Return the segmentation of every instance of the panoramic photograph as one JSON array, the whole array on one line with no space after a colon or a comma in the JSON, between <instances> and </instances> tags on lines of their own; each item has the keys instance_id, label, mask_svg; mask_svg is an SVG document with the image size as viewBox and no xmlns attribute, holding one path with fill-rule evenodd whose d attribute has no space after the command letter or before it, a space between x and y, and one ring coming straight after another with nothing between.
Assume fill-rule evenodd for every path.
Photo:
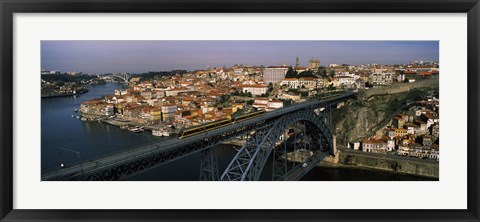
<instances>
[{"instance_id":1,"label":"panoramic photograph","mask_svg":"<svg viewBox=\"0 0 480 222\"><path fill-rule=\"evenodd\" d=\"M341 41L303 40L56 40L45 40L41 43L41 181L439 181L439 72L439 41Z\"/></svg>"}]
</instances>

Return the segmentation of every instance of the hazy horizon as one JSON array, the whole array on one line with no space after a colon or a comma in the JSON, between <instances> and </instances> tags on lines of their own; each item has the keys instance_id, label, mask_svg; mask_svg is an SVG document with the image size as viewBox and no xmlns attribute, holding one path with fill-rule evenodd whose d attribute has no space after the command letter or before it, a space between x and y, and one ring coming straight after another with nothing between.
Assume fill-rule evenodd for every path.
<instances>
[{"instance_id":1,"label":"hazy horizon","mask_svg":"<svg viewBox=\"0 0 480 222\"><path fill-rule=\"evenodd\" d=\"M263 65L267 66L284 64L293 66L298 55L301 66L308 66L308 59L319 59L322 66L330 64L349 64L354 65L375 63L380 64L405 64L415 60L438 61L439 57L439 41L345 41L267 40L254 41L250 40L159 40L152 41L134 40L107 40L103 41L89 40L50 40L41 42L41 68L48 70L75 71L87 73L116 73L120 72L137 73L152 71L167 71L175 69L191 70L204 69L211 67L231 66L238 64L257 66Z\"/></svg>"}]
</instances>

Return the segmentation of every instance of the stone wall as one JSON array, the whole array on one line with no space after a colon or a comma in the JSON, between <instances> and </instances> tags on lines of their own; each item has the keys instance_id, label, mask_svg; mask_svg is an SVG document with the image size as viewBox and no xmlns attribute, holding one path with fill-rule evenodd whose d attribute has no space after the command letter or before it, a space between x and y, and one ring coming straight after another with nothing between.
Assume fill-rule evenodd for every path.
<instances>
[{"instance_id":1,"label":"stone wall","mask_svg":"<svg viewBox=\"0 0 480 222\"><path fill-rule=\"evenodd\" d=\"M417 82L411 83L395 83L389 86L372 88L367 90L363 89L359 91L358 95L367 98L373 95L392 94L406 92L414 88L437 88L439 85L439 79L437 78L433 78L431 79L427 79L417 80Z\"/></svg>"},{"instance_id":2,"label":"stone wall","mask_svg":"<svg viewBox=\"0 0 480 222\"><path fill-rule=\"evenodd\" d=\"M342 151L338 153L339 157L338 164L346 166L366 168L386 171L398 173L422 176L434 178L439 178L439 162L432 160L425 160L407 157L391 156L382 154L366 153L360 152Z\"/></svg>"}]
</instances>

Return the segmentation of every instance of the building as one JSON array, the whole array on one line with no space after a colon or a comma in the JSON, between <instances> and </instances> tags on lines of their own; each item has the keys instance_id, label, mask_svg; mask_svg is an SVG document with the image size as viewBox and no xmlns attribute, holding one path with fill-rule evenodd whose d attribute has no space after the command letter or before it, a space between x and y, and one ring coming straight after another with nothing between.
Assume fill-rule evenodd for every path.
<instances>
[{"instance_id":1,"label":"building","mask_svg":"<svg viewBox=\"0 0 480 222\"><path fill-rule=\"evenodd\" d=\"M285 66L271 66L267 68L266 67L263 74L264 76L264 83L267 84L271 84L269 83L275 84L280 82L284 79L289 67Z\"/></svg>"},{"instance_id":2,"label":"building","mask_svg":"<svg viewBox=\"0 0 480 222\"><path fill-rule=\"evenodd\" d=\"M60 71L56 70L48 71L50 70L41 70L41 75L57 74L60 74Z\"/></svg>"},{"instance_id":3,"label":"building","mask_svg":"<svg viewBox=\"0 0 480 222\"><path fill-rule=\"evenodd\" d=\"M388 145L388 143L382 139L366 139L362 141L362 150L363 152L382 153L386 154L389 150Z\"/></svg>"},{"instance_id":4,"label":"building","mask_svg":"<svg viewBox=\"0 0 480 222\"><path fill-rule=\"evenodd\" d=\"M355 82L354 78L349 76L341 76L337 78L339 82L340 85L342 85L346 86L353 85Z\"/></svg>"},{"instance_id":5,"label":"building","mask_svg":"<svg viewBox=\"0 0 480 222\"><path fill-rule=\"evenodd\" d=\"M268 91L268 87L266 85L260 84L254 84L250 85L245 85L241 86L242 90L242 92L248 93L249 91L252 95L256 96L264 94Z\"/></svg>"},{"instance_id":6,"label":"building","mask_svg":"<svg viewBox=\"0 0 480 222\"><path fill-rule=\"evenodd\" d=\"M392 123L393 127L398 128L403 128L404 123L405 125L405 120L401 117L397 116L392 118Z\"/></svg>"},{"instance_id":7,"label":"building","mask_svg":"<svg viewBox=\"0 0 480 222\"><path fill-rule=\"evenodd\" d=\"M308 68L312 70L317 70L320 66L320 60L316 59L310 59L309 62L309 66Z\"/></svg>"},{"instance_id":8,"label":"building","mask_svg":"<svg viewBox=\"0 0 480 222\"><path fill-rule=\"evenodd\" d=\"M401 128L392 128L392 129L394 132L395 137L402 137L406 135L407 135L408 132L407 129Z\"/></svg>"},{"instance_id":9,"label":"building","mask_svg":"<svg viewBox=\"0 0 480 222\"><path fill-rule=\"evenodd\" d=\"M407 134L415 134L415 129L418 129L418 125L411 123L405 123L403 127L407 130Z\"/></svg>"},{"instance_id":10,"label":"building","mask_svg":"<svg viewBox=\"0 0 480 222\"><path fill-rule=\"evenodd\" d=\"M165 104L161 106L161 120L164 121L169 121L173 119L178 108L176 104Z\"/></svg>"},{"instance_id":11,"label":"building","mask_svg":"<svg viewBox=\"0 0 480 222\"><path fill-rule=\"evenodd\" d=\"M291 89L305 88L310 89L314 89L322 85L317 80L312 77L302 77L300 78L284 78L281 82L280 84L284 86L288 86Z\"/></svg>"},{"instance_id":12,"label":"building","mask_svg":"<svg viewBox=\"0 0 480 222\"><path fill-rule=\"evenodd\" d=\"M283 108L283 101L273 100L267 102L267 106L266 110L269 111L277 109Z\"/></svg>"},{"instance_id":13,"label":"building","mask_svg":"<svg viewBox=\"0 0 480 222\"><path fill-rule=\"evenodd\" d=\"M288 88L295 88L293 89L299 88L299 83L297 78L284 78L281 82L280 84L283 86L288 86Z\"/></svg>"},{"instance_id":14,"label":"building","mask_svg":"<svg viewBox=\"0 0 480 222\"><path fill-rule=\"evenodd\" d=\"M262 110L266 109L267 105L269 101L269 99L267 98L256 98L254 101L253 105L252 106L258 109Z\"/></svg>"},{"instance_id":15,"label":"building","mask_svg":"<svg viewBox=\"0 0 480 222\"><path fill-rule=\"evenodd\" d=\"M374 73L370 75L370 80L373 86L380 86L389 85L393 83L393 78L394 74L392 73L383 72L381 73Z\"/></svg>"}]
</instances>

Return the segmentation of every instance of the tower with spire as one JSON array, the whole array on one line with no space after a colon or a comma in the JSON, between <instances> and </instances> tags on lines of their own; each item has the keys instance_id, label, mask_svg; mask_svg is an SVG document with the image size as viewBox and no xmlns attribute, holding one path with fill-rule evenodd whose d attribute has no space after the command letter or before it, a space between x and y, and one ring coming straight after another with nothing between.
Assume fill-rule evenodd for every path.
<instances>
[{"instance_id":1,"label":"tower with spire","mask_svg":"<svg viewBox=\"0 0 480 222\"><path fill-rule=\"evenodd\" d=\"M296 65L295 66L296 68L299 67L299 59L297 55L296 60Z\"/></svg>"}]
</instances>

